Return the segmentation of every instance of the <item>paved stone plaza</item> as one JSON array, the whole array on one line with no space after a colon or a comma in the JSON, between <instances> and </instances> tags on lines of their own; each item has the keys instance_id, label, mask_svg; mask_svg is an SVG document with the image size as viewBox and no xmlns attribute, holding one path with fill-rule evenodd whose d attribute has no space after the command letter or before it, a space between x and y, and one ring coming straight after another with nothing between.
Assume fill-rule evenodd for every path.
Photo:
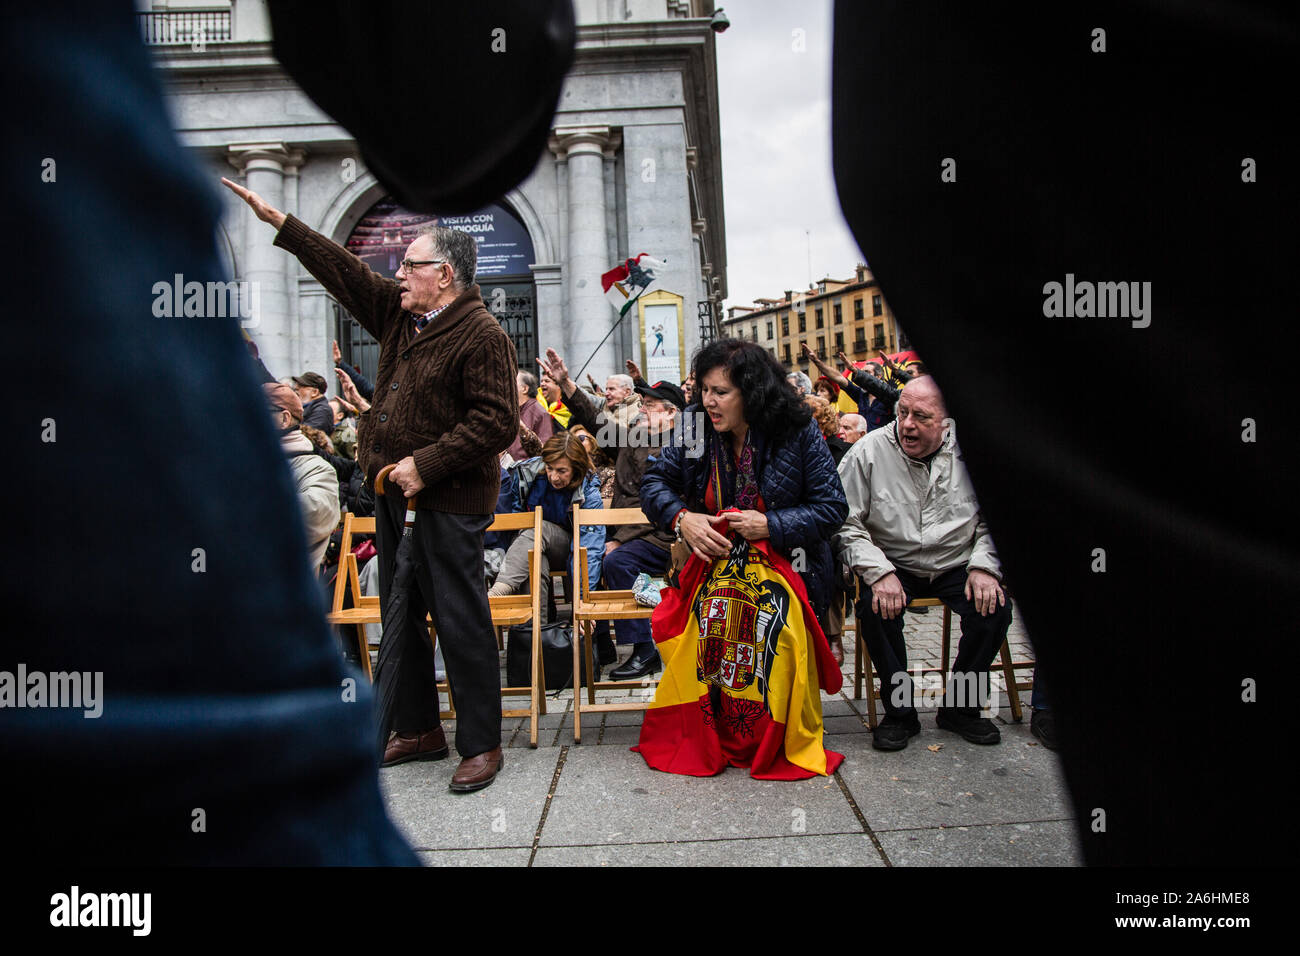
<instances>
[{"instance_id":1,"label":"paved stone plaza","mask_svg":"<svg viewBox=\"0 0 1300 956\"><path fill-rule=\"evenodd\" d=\"M549 699L537 749L529 748L528 720L506 719L503 740L507 750L502 774L484 791L460 796L446 789L457 760L413 762L380 771L389 812L428 866L699 865L1033 865L1064 866L1082 864L1073 830L1071 805L1056 756L1029 734L1029 692L1023 690L1024 720L1016 724L1003 693L996 718L1003 742L981 747L934 726L933 708L921 706L922 733L901 753L873 751L865 699L853 699L853 647L846 645L845 686L839 696L823 696L827 747L846 756L835 776L796 782L757 781L735 768L711 779L654 772L629 748L637 742L642 713L620 712L583 716L583 744L574 746L571 690ZM938 666L943 610L935 607L924 615L908 614L906 634L914 665ZM1032 660L1032 651L1017 620L1009 637L1014 661ZM625 690L599 692L598 699L616 700L643 692L634 683ZM953 618L953 655L960 624Z\"/></svg>"}]
</instances>

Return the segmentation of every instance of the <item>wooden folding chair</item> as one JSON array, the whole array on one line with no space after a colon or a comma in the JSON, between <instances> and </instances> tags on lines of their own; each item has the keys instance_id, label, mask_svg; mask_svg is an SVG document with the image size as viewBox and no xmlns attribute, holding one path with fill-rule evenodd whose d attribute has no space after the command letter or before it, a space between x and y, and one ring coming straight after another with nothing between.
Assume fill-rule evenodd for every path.
<instances>
[{"instance_id":1,"label":"wooden folding chair","mask_svg":"<svg viewBox=\"0 0 1300 956\"><path fill-rule=\"evenodd\" d=\"M874 729L878 724L876 701L882 699L883 682L880 690L875 686L880 675L875 670L863 637L855 600L854 605L855 658L854 699L861 699L864 677L868 687L867 696L870 728ZM1014 674L1016 668L1033 668L1036 662L1012 662L1008 641L1004 639L1000 651L1003 672L1013 717L1016 722L1023 720L1019 692L1032 688L1032 682L1017 682ZM942 644L941 667L920 668L921 675L939 673L946 687L949 674L952 611L937 598L912 599L906 607L943 607Z\"/></svg>"},{"instance_id":2,"label":"wooden folding chair","mask_svg":"<svg viewBox=\"0 0 1300 956\"><path fill-rule=\"evenodd\" d=\"M585 526L614 526L649 523L640 508L600 509L584 509L576 505L573 510L573 581L578 582L573 602L574 652L573 672L574 702L573 710L575 743L581 743L581 717L584 712L645 711L648 707L649 700L597 704L595 695L598 689L627 689L630 682L609 681L595 682L593 662L595 651L593 646L594 622L601 620L622 620L651 617L654 609L637 604L631 590L592 590L587 571L586 549L580 547L581 530ZM580 633L587 638L588 652L586 656L587 702L583 704L580 684L580 674L584 664L581 651L584 641L579 639ZM656 680L630 686L650 687L659 684Z\"/></svg>"},{"instance_id":3,"label":"wooden folding chair","mask_svg":"<svg viewBox=\"0 0 1300 956\"><path fill-rule=\"evenodd\" d=\"M536 558L536 549L542 541L542 509L538 507L532 512L496 515L487 532L533 530L535 547L529 550L528 588L527 593L488 597L492 623L498 635L498 644L502 647L501 632L516 624L532 621L531 663L531 681L529 686L503 686L499 694L503 697L529 695L529 708L503 709L502 717L528 717L530 721L530 746L538 747L539 717L546 712L544 675L542 667L541 628L543 610L540 606L541 590L540 564ZM454 719L456 714L448 682L444 681L437 686L445 695L448 706L440 712L443 718ZM431 634L436 647L436 629L431 627Z\"/></svg>"},{"instance_id":4,"label":"wooden folding chair","mask_svg":"<svg viewBox=\"0 0 1300 956\"><path fill-rule=\"evenodd\" d=\"M332 624L355 627L362 666L367 678L373 680L371 660L364 625L382 623L379 596L361 595L358 564L355 554L351 553L353 536L359 534L375 534L375 517L363 518L346 511L340 544L339 561L331 607L326 619ZM353 607L343 608L345 589L351 593Z\"/></svg>"}]
</instances>

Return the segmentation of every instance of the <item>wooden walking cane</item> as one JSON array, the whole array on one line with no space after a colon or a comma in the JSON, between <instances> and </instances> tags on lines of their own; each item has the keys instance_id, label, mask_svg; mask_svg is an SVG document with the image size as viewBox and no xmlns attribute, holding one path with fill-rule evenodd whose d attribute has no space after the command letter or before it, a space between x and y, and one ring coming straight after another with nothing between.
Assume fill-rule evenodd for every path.
<instances>
[{"instance_id":1,"label":"wooden walking cane","mask_svg":"<svg viewBox=\"0 0 1300 956\"><path fill-rule=\"evenodd\" d=\"M381 597L383 629L375 680L378 711L379 746L381 754L387 740L396 704L397 672L401 669L402 637L408 624L410 589L419 587L414 580L415 558L411 553L413 547L412 536L416 516L417 498L413 496L407 499L403 530L394 555L394 566L387 594ZM376 496L385 495L386 480L395 465L389 465L380 470L375 480Z\"/></svg>"}]
</instances>

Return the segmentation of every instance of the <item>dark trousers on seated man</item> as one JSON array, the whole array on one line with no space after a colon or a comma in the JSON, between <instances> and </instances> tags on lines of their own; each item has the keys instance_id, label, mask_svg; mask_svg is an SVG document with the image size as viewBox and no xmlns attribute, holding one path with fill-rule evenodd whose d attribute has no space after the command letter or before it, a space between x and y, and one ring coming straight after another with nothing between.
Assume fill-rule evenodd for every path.
<instances>
[{"instance_id":1,"label":"dark trousers on seated man","mask_svg":"<svg viewBox=\"0 0 1300 956\"><path fill-rule=\"evenodd\" d=\"M456 708L456 750L463 759L490 751L501 745L501 724L499 656L483 579L483 535L493 516L455 514L419 509L413 527L412 553L417 565L409 600L406 633L403 638L392 730L403 735L429 731L441 725L433 648L425 615L432 617ZM376 497L376 520L381 594L389 593L405 515L405 500L397 493Z\"/></svg>"},{"instance_id":2,"label":"dark trousers on seated man","mask_svg":"<svg viewBox=\"0 0 1300 956\"><path fill-rule=\"evenodd\" d=\"M653 577L664 575L668 568L670 553L646 538L637 538L621 544L603 559L602 577L607 588L613 590L631 589L638 574L645 572ZM654 661L653 641L649 618L635 618L617 621L617 644L637 646L627 663L610 675L611 679L621 679L624 668L644 669L646 660ZM608 635L608 622L597 623L597 635L601 634L601 624L605 628L604 633ZM641 676L630 672L627 676ZM637 661L644 662L638 666Z\"/></svg>"},{"instance_id":3,"label":"dark trousers on seated man","mask_svg":"<svg viewBox=\"0 0 1300 956\"><path fill-rule=\"evenodd\" d=\"M959 706L968 713L983 706L990 688L989 669L1006 636L1012 617L1011 599L983 617L964 593L967 571L963 565L940 574L932 581L898 569L894 570L908 599L938 598L960 618L961 632L957 655L950 668L963 689L978 690L979 700L972 700L968 690L953 700L954 682L950 679L945 694L944 707ZM881 696L887 715L902 718L915 716L904 636L904 614L887 621L871 609L871 589L865 585L861 589L856 612L866 646L875 669L881 678ZM906 699L906 704L899 704L899 696Z\"/></svg>"}]
</instances>

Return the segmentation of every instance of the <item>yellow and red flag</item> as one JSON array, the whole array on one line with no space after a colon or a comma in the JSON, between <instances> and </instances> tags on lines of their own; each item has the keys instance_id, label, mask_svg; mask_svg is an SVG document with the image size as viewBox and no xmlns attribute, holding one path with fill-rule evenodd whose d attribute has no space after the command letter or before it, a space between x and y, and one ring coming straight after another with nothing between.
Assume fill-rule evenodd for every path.
<instances>
[{"instance_id":1,"label":"yellow and red flag","mask_svg":"<svg viewBox=\"0 0 1300 956\"><path fill-rule=\"evenodd\" d=\"M824 749L820 689L837 694L843 679L811 607L801 578L766 540L749 542L738 538L728 556L708 563L693 555L680 573L678 588L666 588L651 620L652 633L664 663L663 675L642 725L639 744L635 748L653 769L695 776L712 776L731 766L748 768L755 779L794 780L833 773L844 757Z\"/></svg>"}]
</instances>

